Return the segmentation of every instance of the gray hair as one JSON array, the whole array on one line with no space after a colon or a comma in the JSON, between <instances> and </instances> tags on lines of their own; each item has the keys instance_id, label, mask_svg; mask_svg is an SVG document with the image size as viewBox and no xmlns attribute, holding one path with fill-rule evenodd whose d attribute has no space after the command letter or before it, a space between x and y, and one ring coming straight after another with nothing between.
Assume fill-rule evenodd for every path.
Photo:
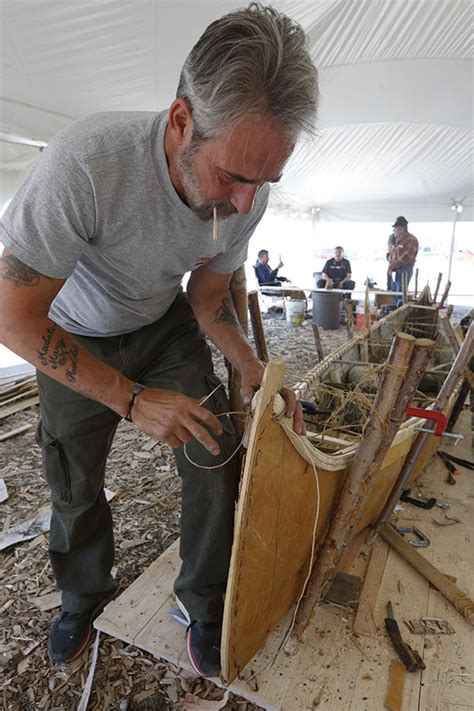
<instances>
[{"instance_id":1,"label":"gray hair","mask_svg":"<svg viewBox=\"0 0 474 711\"><path fill-rule=\"evenodd\" d=\"M223 131L236 125L248 114L270 114L288 135L296 138L301 131L314 134L318 100L318 88L317 71L305 43L305 33L300 25L271 7L252 2L247 8L232 12L211 23L189 53L182 70L176 96L186 99L192 110L194 126L193 140L213 138Z\"/></svg>"}]
</instances>

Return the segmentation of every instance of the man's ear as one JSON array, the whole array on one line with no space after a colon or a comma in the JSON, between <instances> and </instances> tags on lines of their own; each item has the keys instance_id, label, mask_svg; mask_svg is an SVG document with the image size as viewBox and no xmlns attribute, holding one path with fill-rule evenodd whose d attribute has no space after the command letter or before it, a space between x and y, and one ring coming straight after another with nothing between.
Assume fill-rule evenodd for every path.
<instances>
[{"instance_id":1,"label":"man's ear","mask_svg":"<svg viewBox=\"0 0 474 711\"><path fill-rule=\"evenodd\" d=\"M193 128L192 109L184 98L178 97L171 105L169 112L169 128L174 144L184 147L188 145L192 136Z\"/></svg>"}]
</instances>

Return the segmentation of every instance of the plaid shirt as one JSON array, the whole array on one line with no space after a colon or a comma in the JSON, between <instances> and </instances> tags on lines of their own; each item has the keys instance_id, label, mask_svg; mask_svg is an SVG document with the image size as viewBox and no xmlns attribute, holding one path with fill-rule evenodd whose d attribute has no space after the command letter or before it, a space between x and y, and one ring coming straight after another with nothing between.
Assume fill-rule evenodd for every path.
<instances>
[{"instance_id":1,"label":"plaid shirt","mask_svg":"<svg viewBox=\"0 0 474 711\"><path fill-rule=\"evenodd\" d=\"M390 266L393 270L403 266L414 266L419 246L417 238L408 232L405 232L401 237L397 238L393 252L390 261Z\"/></svg>"}]
</instances>

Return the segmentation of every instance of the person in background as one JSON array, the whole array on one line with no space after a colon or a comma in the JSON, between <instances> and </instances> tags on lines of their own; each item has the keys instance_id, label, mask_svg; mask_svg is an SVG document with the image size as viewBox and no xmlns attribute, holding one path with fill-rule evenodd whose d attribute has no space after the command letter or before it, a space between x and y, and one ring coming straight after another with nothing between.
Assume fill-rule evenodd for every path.
<instances>
[{"instance_id":1,"label":"person in background","mask_svg":"<svg viewBox=\"0 0 474 711\"><path fill-rule=\"evenodd\" d=\"M395 244L395 235L393 231L388 238L387 245L387 251L386 256L388 262L389 260ZM393 290L392 273L388 271L387 276L387 291Z\"/></svg>"},{"instance_id":2,"label":"person in background","mask_svg":"<svg viewBox=\"0 0 474 711\"><path fill-rule=\"evenodd\" d=\"M393 291L401 291L402 287L402 274L407 273L407 286L413 274L413 268L415 264L419 246L418 240L415 236L408 232L408 222L404 216L398 216L393 224L395 239L395 243L391 251L389 258L388 275L391 276L394 272L393 283Z\"/></svg>"},{"instance_id":3,"label":"person in background","mask_svg":"<svg viewBox=\"0 0 474 711\"><path fill-rule=\"evenodd\" d=\"M283 262L281 260L281 256L279 256L279 262L276 268L272 269L268 263L269 261L269 252L263 249L258 252L256 263L254 267L259 285L264 286L281 286L281 282L288 282L289 280L284 277L277 277L280 268L284 266Z\"/></svg>"},{"instance_id":4,"label":"person in background","mask_svg":"<svg viewBox=\"0 0 474 711\"><path fill-rule=\"evenodd\" d=\"M317 288L330 288L351 290L355 288L355 283L352 279L350 262L343 257L344 251L341 246L336 246L334 252L334 257L328 260L325 264L323 269L322 278L317 281Z\"/></svg>"}]
</instances>

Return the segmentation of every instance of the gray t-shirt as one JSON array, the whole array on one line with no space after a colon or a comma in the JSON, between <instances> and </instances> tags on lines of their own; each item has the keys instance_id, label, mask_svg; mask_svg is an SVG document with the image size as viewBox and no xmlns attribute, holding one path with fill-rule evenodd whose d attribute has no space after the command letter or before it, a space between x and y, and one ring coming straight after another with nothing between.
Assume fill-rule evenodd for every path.
<instances>
[{"instance_id":1,"label":"gray t-shirt","mask_svg":"<svg viewBox=\"0 0 474 711\"><path fill-rule=\"evenodd\" d=\"M206 264L216 273L231 273L246 261L248 241L267 208L269 190L267 185L258 193L252 211L247 215L235 215L218 223L218 239L212 240L212 222L203 222L179 198L170 179L164 148L168 112L109 112L90 115L75 122L55 137L35 163L6 210L0 230L0 241L19 259L35 270L48 276L67 280L51 306L49 317L67 331L86 336L112 336L136 330L158 319L167 311L180 289L184 274Z\"/></svg>"}]
</instances>

